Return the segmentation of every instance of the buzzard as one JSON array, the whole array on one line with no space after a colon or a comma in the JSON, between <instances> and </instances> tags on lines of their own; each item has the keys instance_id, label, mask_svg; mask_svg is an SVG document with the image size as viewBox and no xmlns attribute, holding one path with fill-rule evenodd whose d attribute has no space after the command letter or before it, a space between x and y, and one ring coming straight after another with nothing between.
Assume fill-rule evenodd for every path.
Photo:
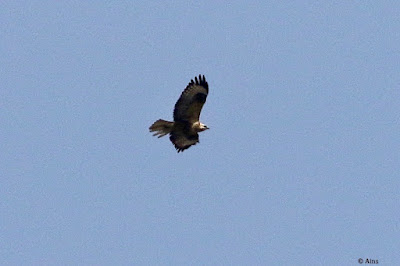
<instances>
[{"instance_id":1,"label":"buzzard","mask_svg":"<svg viewBox=\"0 0 400 266\"><path fill-rule=\"evenodd\" d=\"M208 94L208 84L204 76L199 75L199 78L195 77L195 80L192 79L185 89L176 103L173 114L174 121L172 122L160 119L154 122L149 128L150 132L155 132L152 136L158 136L158 138L162 137L170 133L170 140L174 145L178 153L183 151L193 145L199 144L199 137L198 132L200 132L209 129L207 126L199 121L199 116Z\"/></svg>"}]
</instances>

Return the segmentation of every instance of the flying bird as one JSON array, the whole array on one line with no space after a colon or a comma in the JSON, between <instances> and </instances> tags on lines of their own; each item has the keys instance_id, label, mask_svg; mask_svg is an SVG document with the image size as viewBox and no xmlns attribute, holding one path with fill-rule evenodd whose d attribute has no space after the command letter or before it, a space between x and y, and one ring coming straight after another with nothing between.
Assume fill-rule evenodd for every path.
<instances>
[{"instance_id":1,"label":"flying bird","mask_svg":"<svg viewBox=\"0 0 400 266\"><path fill-rule=\"evenodd\" d=\"M173 113L174 121L173 122L160 119L154 122L149 128L150 132L155 132L152 136L158 136L158 138L162 137L168 134L170 135L170 140L174 145L178 153L183 151L193 145L199 144L199 137L198 132L200 132L209 129L207 126L199 121L200 113L208 95L208 84L204 76L199 75L187 85L185 89L176 103Z\"/></svg>"}]
</instances>

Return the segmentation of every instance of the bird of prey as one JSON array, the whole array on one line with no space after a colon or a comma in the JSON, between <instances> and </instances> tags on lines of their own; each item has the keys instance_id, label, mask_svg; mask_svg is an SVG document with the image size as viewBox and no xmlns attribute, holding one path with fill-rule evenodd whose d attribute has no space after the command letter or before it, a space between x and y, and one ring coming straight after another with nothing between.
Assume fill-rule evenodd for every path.
<instances>
[{"instance_id":1,"label":"bird of prey","mask_svg":"<svg viewBox=\"0 0 400 266\"><path fill-rule=\"evenodd\" d=\"M183 151L193 145L199 144L199 137L198 132L200 132L209 129L207 126L199 121L200 113L208 95L208 84L204 76L199 75L187 85L185 89L176 103L173 114L174 121L173 122L160 119L154 122L149 128L150 132L155 132L152 136L158 136L158 138L162 137L170 133L170 140L174 145L178 153Z\"/></svg>"}]
</instances>

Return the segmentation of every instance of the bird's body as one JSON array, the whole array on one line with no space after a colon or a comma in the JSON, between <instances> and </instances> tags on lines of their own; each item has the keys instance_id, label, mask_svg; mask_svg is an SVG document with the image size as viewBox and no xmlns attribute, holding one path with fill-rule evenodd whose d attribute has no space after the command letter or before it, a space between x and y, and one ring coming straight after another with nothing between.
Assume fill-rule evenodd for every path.
<instances>
[{"instance_id":1,"label":"bird's body","mask_svg":"<svg viewBox=\"0 0 400 266\"><path fill-rule=\"evenodd\" d=\"M156 132L152 135L160 137L170 134L170 139L178 152L180 152L199 142L199 137L198 133L209 128L199 121L200 113L208 94L208 84L204 76L199 75L199 78L195 77L195 81L192 80L187 86L176 103L173 114L174 118L173 122L160 119L153 123L149 128L150 132Z\"/></svg>"}]
</instances>

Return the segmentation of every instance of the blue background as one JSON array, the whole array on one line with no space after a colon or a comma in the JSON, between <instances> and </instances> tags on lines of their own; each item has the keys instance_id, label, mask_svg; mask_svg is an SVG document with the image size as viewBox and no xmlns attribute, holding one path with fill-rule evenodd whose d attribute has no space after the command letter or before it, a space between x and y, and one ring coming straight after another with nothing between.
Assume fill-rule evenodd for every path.
<instances>
[{"instance_id":1,"label":"blue background","mask_svg":"<svg viewBox=\"0 0 400 266\"><path fill-rule=\"evenodd\" d=\"M396 1L135 1L1 1L0 6L0 264L126 264L215 264L280 265L284 264L357 265L358 258L378 259L379 264L398 264L400 260L400 144L400 3ZM210 93L200 119L212 129L200 133L200 143L178 155L168 138L156 139L147 131L151 123L160 118L171 120L173 106L188 82L197 74L205 74L210 86Z\"/></svg>"}]
</instances>

